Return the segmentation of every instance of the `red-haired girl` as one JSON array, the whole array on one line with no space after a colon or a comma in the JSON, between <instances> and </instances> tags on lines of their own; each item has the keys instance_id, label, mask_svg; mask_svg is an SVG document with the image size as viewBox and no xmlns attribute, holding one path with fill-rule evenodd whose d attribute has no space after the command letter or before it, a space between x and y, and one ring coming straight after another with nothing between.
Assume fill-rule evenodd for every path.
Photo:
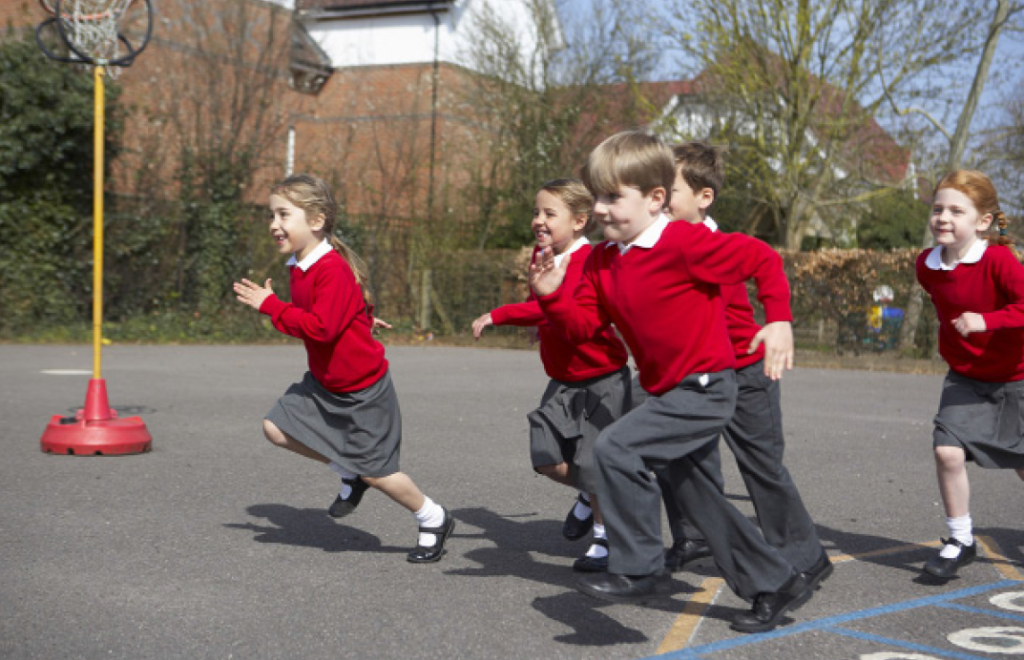
<instances>
[{"instance_id":1,"label":"red-haired girl","mask_svg":"<svg viewBox=\"0 0 1024 660\"><path fill-rule=\"evenodd\" d=\"M1011 468L1024 480L1024 434L1020 425L1024 406L1024 268L1011 248L995 188L987 176L977 171L959 170L946 175L936 186L929 225L938 246L923 252L917 259L916 270L919 282L932 298L939 320L939 352L951 368L944 383L933 435L938 482L946 514L950 537L924 568L927 574L945 580L955 576L959 568L972 562L976 556L969 505L968 460L984 468ZM999 235L988 241L984 236L994 224Z\"/></svg>"}]
</instances>

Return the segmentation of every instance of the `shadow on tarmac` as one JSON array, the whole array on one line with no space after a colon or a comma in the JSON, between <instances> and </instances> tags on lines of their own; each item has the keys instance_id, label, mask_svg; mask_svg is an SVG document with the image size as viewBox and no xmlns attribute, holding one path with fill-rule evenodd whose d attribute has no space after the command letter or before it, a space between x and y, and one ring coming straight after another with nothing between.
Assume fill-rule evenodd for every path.
<instances>
[{"instance_id":1,"label":"shadow on tarmac","mask_svg":"<svg viewBox=\"0 0 1024 660\"><path fill-rule=\"evenodd\" d=\"M564 563L565 558L581 555L588 548L585 542L571 544L561 536L561 521L525 519L537 514L502 515L484 508L467 508L453 512L457 520L482 530L476 537L489 539L495 546L470 550L462 556L477 563L479 567L454 569L445 572L451 575L483 577L510 577L564 588L566 592L555 595L535 598L530 605L539 613L572 629L571 633L555 636L552 641L570 645L595 647L649 642L649 638L642 631L631 628L600 610L613 604L591 598L576 591L575 582L577 575ZM695 594L699 589L681 580L671 579L664 594L646 603L643 607L679 615L687 604L673 596ZM735 610L720 608L719 616L730 621L736 614ZM561 563L549 563L536 560L537 555L561 559Z\"/></svg>"},{"instance_id":2,"label":"shadow on tarmac","mask_svg":"<svg viewBox=\"0 0 1024 660\"><path fill-rule=\"evenodd\" d=\"M258 504L247 507L246 511L251 517L267 519L267 525L248 523L225 523L223 527L253 531L255 542L318 548L326 552L408 553L408 547L383 546L379 538L362 530L341 524L329 518L322 509L301 509L281 504Z\"/></svg>"}]
</instances>

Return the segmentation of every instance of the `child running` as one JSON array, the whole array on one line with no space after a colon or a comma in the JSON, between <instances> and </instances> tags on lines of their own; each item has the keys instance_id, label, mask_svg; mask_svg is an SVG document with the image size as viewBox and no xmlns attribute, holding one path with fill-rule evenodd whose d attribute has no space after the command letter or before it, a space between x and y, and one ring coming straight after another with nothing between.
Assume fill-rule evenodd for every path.
<instances>
[{"instance_id":1,"label":"child running","mask_svg":"<svg viewBox=\"0 0 1024 660\"><path fill-rule=\"evenodd\" d=\"M645 402L603 430L595 443L594 458L598 474L597 489L610 545L608 572L584 574L577 581L580 591L607 601L645 601L659 592L666 578L660 528L660 490L650 470L666 470L676 501L706 538L715 561L728 586L753 606L735 617L731 627L742 632L763 632L777 627L785 613L802 605L813 595L807 581L726 498L720 487L717 440L734 413L736 399L735 354L727 333L719 286L755 280L768 322L751 343L772 339L763 362L766 375L776 380L793 363L788 284L779 255L767 245L748 236L725 236L699 224L673 223L663 213L676 175L671 151L656 136L628 130L606 139L589 155L581 177L595 198L594 214L608 240L594 249L576 290L564 286L566 263L556 269L552 251L546 249L531 268L530 282L546 317L576 341L587 340L614 323L636 359L641 386L649 393Z\"/></svg>"},{"instance_id":2,"label":"child running","mask_svg":"<svg viewBox=\"0 0 1024 660\"><path fill-rule=\"evenodd\" d=\"M925 573L944 581L956 576L958 569L977 557L969 506L970 492L966 461L973 461L983 468L1011 468L1024 480L1024 445L1020 424L1024 403L1024 273L1006 234L1006 215L1000 210L996 190L986 174L960 169L944 176L936 187L928 226L938 245L921 253L916 262L917 279L934 303L939 323L939 352L949 365L934 423L933 443L939 489L945 510L950 539L943 539L943 547L924 567ZM999 236L987 241L983 237L995 222Z\"/></svg>"},{"instance_id":3,"label":"child running","mask_svg":"<svg viewBox=\"0 0 1024 660\"><path fill-rule=\"evenodd\" d=\"M745 283L720 286L726 313L726 325L735 355L738 392L735 412L723 431L723 437L734 455L766 540L803 574L813 589L832 573L833 567L821 544L815 526L783 461L784 443L781 414L781 383L765 376L763 362L765 350L763 345L752 348L753 340L761 328L756 322ZM703 142L691 142L672 147L677 171L668 206L672 219L706 226L714 232L718 226L707 213L721 190L724 180L724 164L720 151ZM663 473L658 473L673 543L666 555L666 570L680 570L687 561L711 554L705 540L676 505Z\"/></svg>"},{"instance_id":4,"label":"child running","mask_svg":"<svg viewBox=\"0 0 1024 660\"><path fill-rule=\"evenodd\" d=\"M576 541L593 528L593 541L585 554L574 562L573 569L582 573L607 570L608 544L603 522L594 494L593 443L600 431L629 410L630 380L626 349L611 327L606 328L588 342L572 343L559 329L546 321L532 292L526 302L501 306L475 320L472 325L474 337L479 339L484 329L491 325L537 326L540 343L540 357L550 380L537 409L529 413L531 460L536 471L561 484L580 489L577 501L566 517L562 535ZM536 195L532 226L536 241L531 263L544 248L551 249L557 264L568 261L565 286L574 288L582 277L583 265L592 249L585 235L590 229L593 199L582 182L574 179L557 179L545 183Z\"/></svg>"},{"instance_id":5,"label":"child running","mask_svg":"<svg viewBox=\"0 0 1024 660\"><path fill-rule=\"evenodd\" d=\"M341 491L327 513L338 519L354 511L368 487L377 488L413 514L419 526L418 544L406 557L412 563L438 562L455 524L449 512L424 495L407 475L398 470L402 430L400 410L382 345L372 338L373 312L365 266L355 253L333 233L338 209L330 190L321 179L308 175L293 175L272 187L270 197L270 232L281 253L289 253L291 304L274 296L269 278L263 286L245 279L233 285L239 301L269 316L275 329L303 340L307 353L309 370L301 381L290 386L263 420L264 433L271 443L325 464L341 477Z\"/></svg>"}]
</instances>

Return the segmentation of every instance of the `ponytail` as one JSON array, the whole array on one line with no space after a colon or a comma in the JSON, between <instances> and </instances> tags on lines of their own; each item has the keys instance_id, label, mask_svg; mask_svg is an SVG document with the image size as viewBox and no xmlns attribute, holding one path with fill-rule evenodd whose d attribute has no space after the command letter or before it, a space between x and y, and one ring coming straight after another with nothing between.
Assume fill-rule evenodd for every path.
<instances>
[{"instance_id":1,"label":"ponytail","mask_svg":"<svg viewBox=\"0 0 1024 660\"><path fill-rule=\"evenodd\" d=\"M373 296L369 284L369 273L367 265L357 253L336 235L332 233L329 237L330 244L348 264L352 270L359 286L364 300L367 306L367 311L371 316L374 303Z\"/></svg>"},{"instance_id":2,"label":"ponytail","mask_svg":"<svg viewBox=\"0 0 1024 660\"><path fill-rule=\"evenodd\" d=\"M980 216L991 214L994 224L998 231L998 235L989 237L988 241L990 245L1013 246L1013 241L1007 234L1007 221L1005 213L1001 211L997 193L991 179L981 172L973 170L955 170L945 175L936 186L932 197L944 188L950 188L960 192L968 197Z\"/></svg>"},{"instance_id":3,"label":"ponytail","mask_svg":"<svg viewBox=\"0 0 1024 660\"><path fill-rule=\"evenodd\" d=\"M324 221L323 230L329 240L332 247L346 262L352 270L367 306L367 313L372 316L373 298L369 285L369 271L364 261L345 243L334 233L338 215L338 206L326 182L316 176L305 174L294 174L271 187L271 193L283 196L305 212L308 218L321 215Z\"/></svg>"}]
</instances>

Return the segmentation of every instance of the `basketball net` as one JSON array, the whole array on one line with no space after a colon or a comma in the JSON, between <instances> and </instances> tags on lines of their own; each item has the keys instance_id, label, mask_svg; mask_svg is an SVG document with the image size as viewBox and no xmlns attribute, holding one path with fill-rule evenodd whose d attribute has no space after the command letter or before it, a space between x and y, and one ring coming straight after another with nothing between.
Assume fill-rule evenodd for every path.
<instances>
[{"instance_id":1,"label":"basketball net","mask_svg":"<svg viewBox=\"0 0 1024 660\"><path fill-rule=\"evenodd\" d=\"M119 30L123 20L134 0L43 0L44 4L55 16L59 24L58 28L74 54L86 61L105 67L107 63L117 60L126 53ZM115 78L119 67L107 67L106 74Z\"/></svg>"}]
</instances>

